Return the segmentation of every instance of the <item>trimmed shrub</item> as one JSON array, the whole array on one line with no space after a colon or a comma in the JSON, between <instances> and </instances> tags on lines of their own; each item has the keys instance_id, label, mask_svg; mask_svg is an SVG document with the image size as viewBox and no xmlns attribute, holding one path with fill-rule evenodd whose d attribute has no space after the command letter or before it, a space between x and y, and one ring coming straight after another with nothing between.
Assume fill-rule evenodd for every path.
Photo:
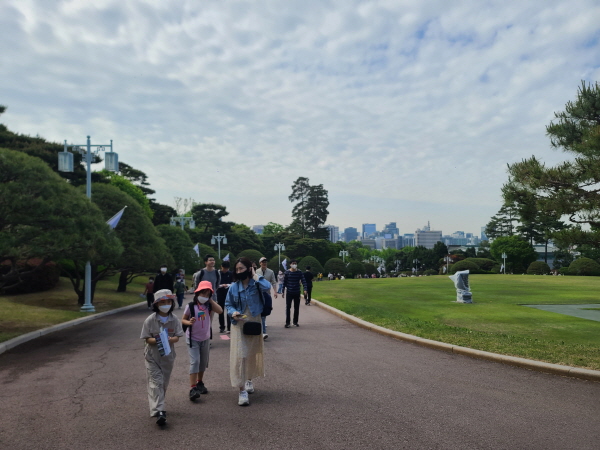
<instances>
[{"instance_id":1,"label":"trimmed shrub","mask_svg":"<svg viewBox=\"0 0 600 450\"><path fill-rule=\"evenodd\" d=\"M463 261L470 261L474 263L483 271L487 272L491 272L494 266L497 265L497 262L491 259L485 258L467 258Z\"/></svg>"},{"instance_id":2,"label":"trimmed shrub","mask_svg":"<svg viewBox=\"0 0 600 450\"><path fill-rule=\"evenodd\" d=\"M365 272L370 278L372 274L377 273L376 267L373 264L369 263L364 263Z\"/></svg>"},{"instance_id":3,"label":"trimmed shrub","mask_svg":"<svg viewBox=\"0 0 600 450\"><path fill-rule=\"evenodd\" d=\"M560 275L564 275L565 276L567 275L571 275L569 267L561 267L558 271Z\"/></svg>"},{"instance_id":4,"label":"trimmed shrub","mask_svg":"<svg viewBox=\"0 0 600 450\"><path fill-rule=\"evenodd\" d=\"M433 269L429 269L424 272L424 275L428 276L431 275L437 275L438 273L439 272Z\"/></svg>"},{"instance_id":5,"label":"trimmed shrub","mask_svg":"<svg viewBox=\"0 0 600 450\"><path fill-rule=\"evenodd\" d=\"M312 274L316 276L319 272L323 272L323 268L317 259L311 256L306 256L300 260L299 260L298 264L298 268L303 272L305 271L307 266L310 266Z\"/></svg>"},{"instance_id":6,"label":"trimmed shrub","mask_svg":"<svg viewBox=\"0 0 600 450\"><path fill-rule=\"evenodd\" d=\"M571 275L588 276L596 276L600 275L600 264L593 260L589 258L581 257L572 262L569 267L569 272Z\"/></svg>"},{"instance_id":7,"label":"trimmed shrub","mask_svg":"<svg viewBox=\"0 0 600 450\"><path fill-rule=\"evenodd\" d=\"M353 278L357 275L361 275L362 276L366 273L365 270L365 266L362 262L356 261L353 261L349 262L346 268L346 273L349 278Z\"/></svg>"},{"instance_id":8,"label":"trimmed shrub","mask_svg":"<svg viewBox=\"0 0 600 450\"><path fill-rule=\"evenodd\" d=\"M451 275L458 271L469 270L471 274L475 274L482 273L482 271L478 265L471 261L463 260L451 265L449 270Z\"/></svg>"},{"instance_id":9,"label":"trimmed shrub","mask_svg":"<svg viewBox=\"0 0 600 450\"><path fill-rule=\"evenodd\" d=\"M281 259L279 259L279 254L270 259L267 266L267 267L272 270L273 270L276 275L277 275L279 271L284 271L284 267L280 264L280 260L282 262L286 259L288 259L288 269L289 267L289 259L291 259L284 254L281 254Z\"/></svg>"},{"instance_id":10,"label":"trimmed shrub","mask_svg":"<svg viewBox=\"0 0 600 450\"><path fill-rule=\"evenodd\" d=\"M248 250L244 250L237 255L238 258L243 257L250 259L250 261L255 262L258 266L260 258L263 256L262 253L256 250L250 249L246 249Z\"/></svg>"},{"instance_id":11,"label":"trimmed shrub","mask_svg":"<svg viewBox=\"0 0 600 450\"><path fill-rule=\"evenodd\" d=\"M542 275L550 273L550 268L548 264L543 261L533 261L529 266L527 270L527 274Z\"/></svg>"},{"instance_id":12,"label":"trimmed shrub","mask_svg":"<svg viewBox=\"0 0 600 450\"><path fill-rule=\"evenodd\" d=\"M330 273L336 274L345 275L346 271L346 265L341 258L331 258L325 263L324 270L324 275L326 276Z\"/></svg>"}]
</instances>

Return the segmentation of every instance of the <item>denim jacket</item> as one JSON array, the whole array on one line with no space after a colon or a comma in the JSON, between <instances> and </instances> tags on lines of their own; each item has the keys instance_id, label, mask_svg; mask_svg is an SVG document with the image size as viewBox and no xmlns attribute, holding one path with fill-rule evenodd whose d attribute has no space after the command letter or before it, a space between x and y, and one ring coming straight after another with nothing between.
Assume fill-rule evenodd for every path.
<instances>
[{"instance_id":1,"label":"denim jacket","mask_svg":"<svg viewBox=\"0 0 600 450\"><path fill-rule=\"evenodd\" d=\"M249 307L251 316L256 316L261 314L263 310L263 304L257 290L259 285L262 292L269 292L271 288L271 284L262 276L259 276L258 282L251 278L246 289L245 289L240 281L232 283L228 291L225 303L227 314L231 317L234 312L238 312L243 313L247 305ZM238 322L232 318L231 320L234 325Z\"/></svg>"}]
</instances>

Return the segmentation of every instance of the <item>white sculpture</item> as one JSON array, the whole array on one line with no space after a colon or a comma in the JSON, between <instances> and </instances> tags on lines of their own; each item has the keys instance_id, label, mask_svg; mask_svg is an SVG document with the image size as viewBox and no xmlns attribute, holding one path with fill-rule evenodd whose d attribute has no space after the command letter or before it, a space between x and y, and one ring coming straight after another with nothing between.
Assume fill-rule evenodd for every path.
<instances>
[{"instance_id":1,"label":"white sculpture","mask_svg":"<svg viewBox=\"0 0 600 450\"><path fill-rule=\"evenodd\" d=\"M469 276L469 270L462 271L458 271L453 275L448 277L454 282L457 293L457 302L462 303L472 303L472 294L470 290L468 278Z\"/></svg>"}]
</instances>

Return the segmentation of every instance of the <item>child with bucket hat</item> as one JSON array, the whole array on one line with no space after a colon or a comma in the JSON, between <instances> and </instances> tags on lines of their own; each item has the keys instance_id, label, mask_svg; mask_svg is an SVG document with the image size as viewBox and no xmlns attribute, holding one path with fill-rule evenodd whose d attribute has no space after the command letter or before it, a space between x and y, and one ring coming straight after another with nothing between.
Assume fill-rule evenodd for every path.
<instances>
[{"instance_id":1,"label":"child with bucket hat","mask_svg":"<svg viewBox=\"0 0 600 450\"><path fill-rule=\"evenodd\" d=\"M203 382L203 376L209 362L211 319L211 311L219 314L223 313L223 309L218 303L213 300L213 287L211 281L201 281L195 291L194 300L187 305L183 313L182 322L186 329L186 341L188 345L188 350L190 358L190 371L189 369L191 388L189 394L190 401L195 401L200 395L209 393Z\"/></svg>"},{"instance_id":2,"label":"child with bucket hat","mask_svg":"<svg viewBox=\"0 0 600 450\"><path fill-rule=\"evenodd\" d=\"M180 320L172 312L174 308L176 296L168 289L162 289L154 293L153 312L144 322L140 338L145 340L145 362L147 373L148 395L151 417L157 417L156 423L161 426L166 424L165 396L176 355L174 345L184 334ZM161 340L161 335L167 337L166 341Z\"/></svg>"}]
</instances>

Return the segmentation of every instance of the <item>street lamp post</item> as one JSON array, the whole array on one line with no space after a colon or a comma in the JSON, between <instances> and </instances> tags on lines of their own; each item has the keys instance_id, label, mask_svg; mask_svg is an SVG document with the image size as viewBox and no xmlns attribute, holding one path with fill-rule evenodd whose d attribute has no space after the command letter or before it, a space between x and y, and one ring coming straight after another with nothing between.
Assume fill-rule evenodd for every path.
<instances>
[{"instance_id":1,"label":"street lamp post","mask_svg":"<svg viewBox=\"0 0 600 450\"><path fill-rule=\"evenodd\" d=\"M349 252L345 250L341 250L339 253L339 257L340 255L343 259L344 264L345 262L345 256L346 258L349 254Z\"/></svg>"},{"instance_id":2,"label":"street lamp post","mask_svg":"<svg viewBox=\"0 0 600 450\"><path fill-rule=\"evenodd\" d=\"M111 149L106 153L105 162L105 168L110 171L119 172L118 154L113 151L113 141L111 140L109 144L92 145L90 137L88 135L86 144L67 144L66 139L64 142L64 151L59 153L58 170L65 172L73 172L74 168L73 159L73 154L68 151L70 147L72 151L77 151L85 156L86 166L86 196L91 199L91 176L92 152L92 146L94 155L101 151L106 151L106 149ZM91 298L91 262L87 260L85 270L85 279L84 283L85 299L84 304L81 308L81 312L95 312L95 308L92 303Z\"/></svg>"},{"instance_id":3,"label":"street lamp post","mask_svg":"<svg viewBox=\"0 0 600 450\"><path fill-rule=\"evenodd\" d=\"M178 221L180 223L182 231L183 229L184 231L184 227L187 221L188 222L191 229L195 229L195 222L193 218L194 217L184 216L180 216L178 217L171 217L170 221L170 225L172 226L176 226Z\"/></svg>"},{"instance_id":4,"label":"street lamp post","mask_svg":"<svg viewBox=\"0 0 600 450\"><path fill-rule=\"evenodd\" d=\"M503 269L505 275L506 273L506 260L507 256L505 252L502 253L503 263Z\"/></svg>"},{"instance_id":5,"label":"street lamp post","mask_svg":"<svg viewBox=\"0 0 600 450\"><path fill-rule=\"evenodd\" d=\"M221 235L219 234L216 236L213 235L211 240L211 244L214 245L216 240L218 243L218 254L219 260L221 259L220 254L220 249L221 241L223 241L223 244L227 244L227 240L225 235Z\"/></svg>"},{"instance_id":6,"label":"street lamp post","mask_svg":"<svg viewBox=\"0 0 600 450\"><path fill-rule=\"evenodd\" d=\"M401 262L401 260L395 260L394 263L395 263L396 273L400 272L399 271L399 266Z\"/></svg>"},{"instance_id":7,"label":"street lamp post","mask_svg":"<svg viewBox=\"0 0 600 450\"><path fill-rule=\"evenodd\" d=\"M413 259L414 273L416 274L418 272L418 268L419 260L417 259Z\"/></svg>"},{"instance_id":8,"label":"street lamp post","mask_svg":"<svg viewBox=\"0 0 600 450\"><path fill-rule=\"evenodd\" d=\"M449 265L451 261L451 258L449 253L445 258L446 262L446 272L449 273Z\"/></svg>"},{"instance_id":9,"label":"street lamp post","mask_svg":"<svg viewBox=\"0 0 600 450\"><path fill-rule=\"evenodd\" d=\"M281 266L281 252L282 250L285 251L285 245L282 243L276 243L274 247L274 250L278 250L279 258L278 257L279 262L278 269L279 271Z\"/></svg>"}]
</instances>

